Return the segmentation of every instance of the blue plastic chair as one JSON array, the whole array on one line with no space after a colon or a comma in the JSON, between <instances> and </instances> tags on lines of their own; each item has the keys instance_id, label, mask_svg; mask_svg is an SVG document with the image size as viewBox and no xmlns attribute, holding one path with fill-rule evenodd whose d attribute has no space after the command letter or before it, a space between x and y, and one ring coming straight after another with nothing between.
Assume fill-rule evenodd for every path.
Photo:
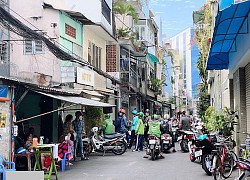
<instances>
[{"instance_id":1,"label":"blue plastic chair","mask_svg":"<svg viewBox=\"0 0 250 180\"><path fill-rule=\"evenodd\" d=\"M71 154L74 149L74 146L72 146L69 152L65 153L64 156L64 157L61 161L61 170L64 171L65 171L66 163L68 160L68 169L70 169L70 161L67 157L68 154Z\"/></svg>"},{"instance_id":2,"label":"blue plastic chair","mask_svg":"<svg viewBox=\"0 0 250 180\"><path fill-rule=\"evenodd\" d=\"M1 156L0 154L0 174L3 174L2 178L3 176L2 180L6 180L6 172L9 171L16 171L15 167L15 163L14 162L10 162L6 160L5 159L2 154ZM7 169L6 167L5 169L6 164L7 165ZM10 166L11 164L11 168L9 168L8 167L10 167L9 164Z\"/></svg>"}]
</instances>

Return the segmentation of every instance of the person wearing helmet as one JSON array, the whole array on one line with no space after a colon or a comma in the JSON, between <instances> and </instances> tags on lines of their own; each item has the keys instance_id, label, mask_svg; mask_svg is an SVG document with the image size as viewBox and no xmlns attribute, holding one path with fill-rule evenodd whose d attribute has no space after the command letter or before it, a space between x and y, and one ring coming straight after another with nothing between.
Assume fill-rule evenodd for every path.
<instances>
[{"instance_id":1,"label":"person wearing helmet","mask_svg":"<svg viewBox=\"0 0 250 180\"><path fill-rule=\"evenodd\" d=\"M136 139L136 137L135 132L138 121L137 110L134 109L132 112L133 116L132 124L131 129L131 136L130 143L128 147L128 149L131 149L135 139Z\"/></svg>"},{"instance_id":2,"label":"person wearing helmet","mask_svg":"<svg viewBox=\"0 0 250 180\"><path fill-rule=\"evenodd\" d=\"M115 126L115 132L119 133L121 128L121 123L123 116L122 111L121 113L119 110L118 115L117 119L116 119L114 124Z\"/></svg>"},{"instance_id":3,"label":"person wearing helmet","mask_svg":"<svg viewBox=\"0 0 250 180\"><path fill-rule=\"evenodd\" d=\"M154 114L152 117L152 120L151 120L147 123L148 125L146 130L148 135L154 135L158 138L160 139L160 137L163 131L161 124L158 120L158 115ZM160 156L160 158L165 158L162 153L161 151ZM144 158L148 158L148 157L147 153L144 157Z\"/></svg>"},{"instance_id":4,"label":"person wearing helmet","mask_svg":"<svg viewBox=\"0 0 250 180\"><path fill-rule=\"evenodd\" d=\"M164 119L161 124L162 126L162 130L163 130L162 134L169 134L172 138L172 145L173 149L172 152L176 152L175 147L175 138L172 131L172 123L170 118L168 117L171 117L167 114L165 114L164 117Z\"/></svg>"},{"instance_id":5,"label":"person wearing helmet","mask_svg":"<svg viewBox=\"0 0 250 180\"><path fill-rule=\"evenodd\" d=\"M105 114L104 117L104 126L103 124L104 129L104 133L105 135L112 134L114 133L114 129L115 129L113 124L113 120L111 120L110 115L111 114Z\"/></svg>"},{"instance_id":6,"label":"person wearing helmet","mask_svg":"<svg viewBox=\"0 0 250 180\"><path fill-rule=\"evenodd\" d=\"M138 115L139 117L135 132L137 135L137 142L135 150L132 151L143 151L143 146L144 132L145 124L144 126L143 119L144 115L143 112L139 112Z\"/></svg>"}]
</instances>

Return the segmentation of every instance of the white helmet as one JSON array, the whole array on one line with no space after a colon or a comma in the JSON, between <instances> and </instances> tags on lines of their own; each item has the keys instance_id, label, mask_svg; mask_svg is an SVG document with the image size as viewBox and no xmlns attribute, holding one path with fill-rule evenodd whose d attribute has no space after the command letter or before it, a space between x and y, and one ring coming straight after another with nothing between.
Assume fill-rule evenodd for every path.
<instances>
[{"instance_id":1,"label":"white helmet","mask_svg":"<svg viewBox=\"0 0 250 180\"><path fill-rule=\"evenodd\" d=\"M169 119L169 114L165 114L164 117L164 119Z\"/></svg>"}]
</instances>

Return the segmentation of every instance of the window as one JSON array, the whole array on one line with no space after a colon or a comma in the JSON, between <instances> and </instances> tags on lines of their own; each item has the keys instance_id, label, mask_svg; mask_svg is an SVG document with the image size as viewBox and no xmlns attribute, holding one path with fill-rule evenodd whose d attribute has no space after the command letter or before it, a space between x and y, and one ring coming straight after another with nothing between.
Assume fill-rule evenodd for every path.
<instances>
[{"instance_id":1,"label":"window","mask_svg":"<svg viewBox=\"0 0 250 180\"><path fill-rule=\"evenodd\" d=\"M71 26L67 24L65 24L65 34L69 35L70 36L75 39L76 39L76 29Z\"/></svg>"},{"instance_id":2,"label":"window","mask_svg":"<svg viewBox=\"0 0 250 180\"><path fill-rule=\"evenodd\" d=\"M42 41L40 40L25 40L24 43L24 54L28 55L29 54L33 54L31 55L38 54L43 54L44 52L44 46Z\"/></svg>"},{"instance_id":3,"label":"window","mask_svg":"<svg viewBox=\"0 0 250 180\"><path fill-rule=\"evenodd\" d=\"M1 42L0 45L0 62L2 63L6 62L7 58L7 43L5 42Z\"/></svg>"},{"instance_id":4,"label":"window","mask_svg":"<svg viewBox=\"0 0 250 180\"><path fill-rule=\"evenodd\" d=\"M111 10L105 0L102 0L102 13L105 18L108 22L110 25L111 23Z\"/></svg>"},{"instance_id":5,"label":"window","mask_svg":"<svg viewBox=\"0 0 250 180\"><path fill-rule=\"evenodd\" d=\"M137 26L135 29L137 33L136 35L136 39L139 40L145 40L145 27L143 26Z\"/></svg>"},{"instance_id":6,"label":"window","mask_svg":"<svg viewBox=\"0 0 250 180\"><path fill-rule=\"evenodd\" d=\"M99 48L99 69L101 69L101 53L102 55L101 50L103 49Z\"/></svg>"},{"instance_id":7,"label":"window","mask_svg":"<svg viewBox=\"0 0 250 180\"><path fill-rule=\"evenodd\" d=\"M88 45L88 61L91 65L92 61L92 52L91 43L89 40Z\"/></svg>"},{"instance_id":8,"label":"window","mask_svg":"<svg viewBox=\"0 0 250 180\"><path fill-rule=\"evenodd\" d=\"M102 49L101 48L96 46L93 42L92 44L89 40L88 55L88 62L94 66L100 69L101 69L101 59L102 51L101 53Z\"/></svg>"}]
</instances>

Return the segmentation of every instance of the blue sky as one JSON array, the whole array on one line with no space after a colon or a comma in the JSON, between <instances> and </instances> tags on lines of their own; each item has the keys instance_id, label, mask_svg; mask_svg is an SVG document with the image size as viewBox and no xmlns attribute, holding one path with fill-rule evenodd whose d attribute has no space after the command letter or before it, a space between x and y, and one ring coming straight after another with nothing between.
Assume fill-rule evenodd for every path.
<instances>
[{"instance_id":1,"label":"blue sky","mask_svg":"<svg viewBox=\"0 0 250 180\"><path fill-rule=\"evenodd\" d=\"M165 33L167 38L168 38L172 37L187 28L193 26L192 19L192 12L198 10L202 6L203 6L206 1L207 0L150 0L150 6L154 12L156 17L157 16L161 16L163 26L162 29L164 35Z\"/></svg>"}]
</instances>

